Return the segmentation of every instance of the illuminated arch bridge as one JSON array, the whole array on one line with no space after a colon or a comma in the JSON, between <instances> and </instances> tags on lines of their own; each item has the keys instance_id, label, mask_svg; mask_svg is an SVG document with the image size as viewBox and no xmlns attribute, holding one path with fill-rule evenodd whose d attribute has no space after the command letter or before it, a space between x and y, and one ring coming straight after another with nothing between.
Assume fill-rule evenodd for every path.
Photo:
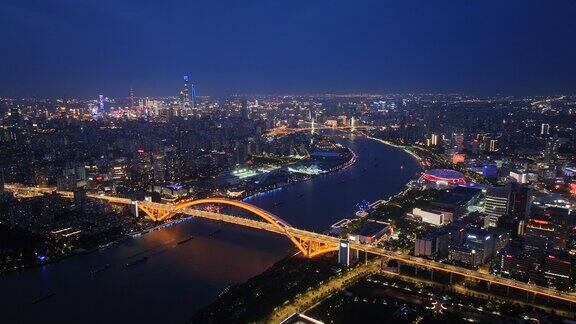
<instances>
[{"instance_id":1,"label":"illuminated arch bridge","mask_svg":"<svg viewBox=\"0 0 576 324\"><path fill-rule=\"evenodd\" d=\"M104 201L115 204L131 205L135 207L133 211L143 211L151 220L162 221L170 218L179 213L212 220L235 224L284 235L290 239L293 243L304 255L311 257L338 250L339 242L338 238L333 237L295 228L277 216L265 210L245 202L221 198L211 198L182 202L178 204L167 204L144 201L135 201L125 198L89 193L87 197ZM74 198L74 192L60 191L52 187L43 188L39 187L29 187L18 184L7 184L6 189L24 196L30 196L56 193L70 199ZM211 204L223 205L236 207L249 212L259 217L262 221L208 211L199 210L192 207Z\"/></svg>"},{"instance_id":2,"label":"illuminated arch bridge","mask_svg":"<svg viewBox=\"0 0 576 324\"><path fill-rule=\"evenodd\" d=\"M335 238L327 240L327 236L297 229L293 227L281 218L265 210L250 204L240 201L221 198L207 198L179 203L174 205L144 202L134 202L137 209L141 210L151 219L155 221L162 221L180 213L202 218L225 222L263 230L284 235L289 238L296 247L306 256L311 257L329 252L338 250L339 239ZM195 209L191 207L213 204L224 205L239 208L259 217L262 221L255 220L214 212Z\"/></svg>"},{"instance_id":3,"label":"illuminated arch bridge","mask_svg":"<svg viewBox=\"0 0 576 324\"><path fill-rule=\"evenodd\" d=\"M299 229L291 226L286 222L273 214L262 209L244 202L220 198L213 198L184 202L175 205L156 203L145 201L133 201L129 199L98 194L87 194L88 197L117 204L132 205L143 212L151 219L159 221L167 219L179 213L187 214L192 216L241 225L280 234L287 236L304 255L311 257L332 251L338 250L340 242L339 238ZM566 303L571 307L576 307L576 294L557 290L547 287L535 286L510 279L495 276L491 274L463 268L392 251L377 246L362 244L358 242L350 241L348 246L352 249L383 257L389 260L396 260L400 263L461 276L467 279L481 281L491 284L526 292L528 298L544 297ZM31 197L46 194L56 193L66 198L74 198L74 193L65 191L59 191L55 188L29 187L17 184L6 184L4 188L22 197ZM258 216L262 221L190 208L203 204L218 204L238 207Z\"/></svg>"}]
</instances>

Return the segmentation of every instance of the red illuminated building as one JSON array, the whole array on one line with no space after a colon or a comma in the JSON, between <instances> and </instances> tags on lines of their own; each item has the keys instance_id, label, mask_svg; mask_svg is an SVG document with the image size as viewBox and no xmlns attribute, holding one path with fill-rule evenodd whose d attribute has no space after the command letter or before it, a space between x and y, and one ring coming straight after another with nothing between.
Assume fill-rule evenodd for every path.
<instances>
[{"instance_id":1,"label":"red illuminated building","mask_svg":"<svg viewBox=\"0 0 576 324\"><path fill-rule=\"evenodd\" d=\"M437 182L451 184L466 184L466 180L464 175L458 171L447 169L430 169L422 174L422 179L433 182Z\"/></svg>"}]
</instances>

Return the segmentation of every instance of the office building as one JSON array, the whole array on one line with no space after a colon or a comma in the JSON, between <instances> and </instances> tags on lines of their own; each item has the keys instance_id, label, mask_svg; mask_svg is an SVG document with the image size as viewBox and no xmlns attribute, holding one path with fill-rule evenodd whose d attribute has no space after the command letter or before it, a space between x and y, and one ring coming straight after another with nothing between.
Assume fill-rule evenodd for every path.
<instances>
[{"instance_id":1,"label":"office building","mask_svg":"<svg viewBox=\"0 0 576 324\"><path fill-rule=\"evenodd\" d=\"M451 213L453 220L457 219L466 213L469 206L475 205L480 201L482 194L482 190L475 188L461 186L457 186L445 191L440 192L436 199L430 203L430 208Z\"/></svg>"},{"instance_id":2,"label":"office building","mask_svg":"<svg viewBox=\"0 0 576 324\"><path fill-rule=\"evenodd\" d=\"M493 229L495 228L488 230L489 233L494 240L494 255L496 255L500 253L508 244L510 240L510 235L508 231L507 230L497 229Z\"/></svg>"},{"instance_id":3,"label":"office building","mask_svg":"<svg viewBox=\"0 0 576 324\"><path fill-rule=\"evenodd\" d=\"M489 152L497 152L498 150L498 140L496 139L491 139L489 143Z\"/></svg>"},{"instance_id":4,"label":"office building","mask_svg":"<svg viewBox=\"0 0 576 324\"><path fill-rule=\"evenodd\" d=\"M486 194L484 212L485 216L485 227L497 227L499 219L508 213L508 210L510 198L510 192L508 188L504 187L492 187L487 190Z\"/></svg>"},{"instance_id":5,"label":"office building","mask_svg":"<svg viewBox=\"0 0 576 324\"><path fill-rule=\"evenodd\" d=\"M191 93L191 106L194 110L198 106L196 94L196 89L194 84L192 84L190 85Z\"/></svg>"},{"instance_id":6,"label":"office building","mask_svg":"<svg viewBox=\"0 0 576 324\"><path fill-rule=\"evenodd\" d=\"M518 219L527 220L530 213L532 202L532 195L533 191L532 188L524 185L514 184L509 184L511 196L510 199L510 209L509 211L511 215Z\"/></svg>"},{"instance_id":7,"label":"office building","mask_svg":"<svg viewBox=\"0 0 576 324\"><path fill-rule=\"evenodd\" d=\"M423 257L440 259L444 258L448 256L448 252L449 242L450 236L448 232L440 229L436 230L427 232L422 235L417 237L415 241L414 255Z\"/></svg>"},{"instance_id":8,"label":"office building","mask_svg":"<svg viewBox=\"0 0 576 324\"><path fill-rule=\"evenodd\" d=\"M101 93L98 98L98 102L99 110L100 113L103 113L105 109L105 99L103 95Z\"/></svg>"},{"instance_id":9,"label":"office building","mask_svg":"<svg viewBox=\"0 0 576 324\"><path fill-rule=\"evenodd\" d=\"M573 226L573 215L570 209L555 207L549 207L545 210L545 214L552 223L554 230L553 248L557 250L562 250L566 249L569 236L570 227Z\"/></svg>"},{"instance_id":10,"label":"office building","mask_svg":"<svg viewBox=\"0 0 576 324\"><path fill-rule=\"evenodd\" d=\"M457 246L451 248L449 252L449 258L453 263L460 264L470 267L477 267L483 264L482 257L477 251L472 248L465 246Z\"/></svg>"},{"instance_id":11,"label":"office building","mask_svg":"<svg viewBox=\"0 0 576 324\"><path fill-rule=\"evenodd\" d=\"M515 181L516 182L521 184L525 184L528 183L528 175L526 172L518 171L514 170L509 172L509 177Z\"/></svg>"},{"instance_id":12,"label":"office building","mask_svg":"<svg viewBox=\"0 0 576 324\"><path fill-rule=\"evenodd\" d=\"M135 104L135 100L134 91L132 87L131 86L129 93L130 108L133 109L137 108L136 107Z\"/></svg>"},{"instance_id":13,"label":"office building","mask_svg":"<svg viewBox=\"0 0 576 324\"><path fill-rule=\"evenodd\" d=\"M541 130L540 134L543 135L549 135L550 133L550 125L546 123L542 123L541 126Z\"/></svg>"},{"instance_id":14,"label":"office building","mask_svg":"<svg viewBox=\"0 0 576 324\"><path fill-rule=\"evenodd\" d=\"M466 246L479 255L482 263L486 263L486 262L494 257L495 253L496 245L495 247L496 240L493 233L489 231L481 229L474 229L468 231L464 242L464 246Z\"/></svg>"},{"instance_id":15,"label":"office building","mask_svg":"<svg viewBox=\"0 0 576 324\"><path fill-rule=\"evenodd\" d=\"M519 235L525 230L523 228L526 223L531 210L532 200L532 188L518 183L509 183L507 187L510 193L510 197L508 209L508 213L506 215L499 219L499 226L511 232L514 236Z\"/></svg>"},{"instance_id":16,"label":"office building","mask_svg":"<svg viewBox=\"0 0 576 324\"><path fill-rule=\"evenodd\" d=\"M461 245L464 241L466 235L465 230L464 224L461 222L456 222L442 227L442 230L447 232L449 236L449 246L457 246Z\"/></svg>"},{"instance_id":17,"label":"office building","mask_svg":"<svg viewBox=\"0 0 576 324\"><path fill-rule=\"evenodd\" d=\"M539 251L533 251L529 254L521 249L511 249L503 252L500 258L500 272L505 275L514 279L526 282L529 281L533 282L538 280L540 276L540 271L542 260L542 253Z\"/></svg>"},{"instance_id":18,"label":"office building","mask_svg":"<svg viewBox=\"0 0 576 324\"><path fill-rule=\"evenodd\" d=\"M338 260L339 264L344 266L347 267L350 265L350 245L348 240L341 240L340 243L339 247Z\"/></svg>"},{"instance_id":19,"label":"office building","mask_svg":"<svg viewBox=\"0 0 576 324\"><path fill-rule=\"evenodd\" d=\"M161 154L154 154L152 158L152 164L153 178L154 182L162 182L166 180L166 166L165 155Z\"/></svg>"},{"instance_id":20,"label":"office building","mask_svg":"<svg viewBox=\"0 0 576 324\"><path fill-rule=\"evenodd\" d=\"M130 170L129 165L125 158L119 158L109 165L109 178L110 179L117 183L122 183L130 179Z\"/></svg>"},{"instance_id":21,"label":"office building","mask_svg":"<svg viewBox=\"0 0 576 324\"><path fill-rule=\"evenodd\" d=\"M432 134L431 137L431 145L433 146L437 146L439 142L439 138L438 135L434 134Z\"/></svg>"},{"instance_id":22,"label":"office building","mask_svg":"<svg viewBox=\"0 0 576 324\"><path fill-rule=\"evenodd\" d=\"M359 227L350 233L348 236L349 239L355 241L365 244L369 244L374 242L378 240L383 236L390 232L390 228L388 224L375 221L366 221Z\"/></svg>"},{"instance_id":23,"label":"office building","mask_svg":"<svg viewBox=\"0 0 576 324\"><path fill-rule=\"evenodd\" d=\"M554 285L560 285L564 286L569 284L571 282L572 272L572 266L571 255L565 252L557 251L548 251L545 255L542 262L542 276L550 283Z\"/></svg>"},{"instance_id":24,"label":"office building","mask_svg":"<svg viewBox=\"0 0 576 324\"><path fill-rule=\"evenodd\" d=\"M187 75L186 74L183 78L184 82L183 90L181 91L180 96L179 111L178 115L181 117L187 117L191 115L192 113L191 107L190 90L189 80Z\"/></svg>"},{"instance_id":25,"label":"office building","mask_svg":"<svg viewBox=\"0 0 576 324\"><path fill-rule=\"evenodd\" d=\"M537 216L529 220L526 226L524 233L525 249L530 250L552 250L554 245L554 241L556 237L555 230L553 223L550 221L549 217L543 216Z\"/></svg>"},{"instance_id":26,"label":"office building","mask_svg":"<svg viewBox=\"0 0 576 324\"><path fill-rule=\"evenodd\" d=\"M438 209L427 207L422 208L414 208L412 213L415 217L423 222L437 226L441 226L452 222L453 218L453 214L450 212Z\"/></svg>"}]
</instances>

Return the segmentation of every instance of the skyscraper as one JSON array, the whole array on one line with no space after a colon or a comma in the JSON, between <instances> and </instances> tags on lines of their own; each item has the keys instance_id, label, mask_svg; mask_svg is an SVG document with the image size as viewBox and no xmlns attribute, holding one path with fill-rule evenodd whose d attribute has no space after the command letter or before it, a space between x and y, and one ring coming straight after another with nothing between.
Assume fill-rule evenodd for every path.
<instances>
[{"instance_id":1,"label":"skyscraper","mask_svg":"<svg viewBox=\"0 0 576 324\"><path fill-rule=\"evenodd\" d=\"M129 96L130 104L130 108L133 109L135 108L135 100L133 88L131 86Z\"/></svg>"},{"instance_id":2,"label":"skyscraper","mask_svg":"<svg viewBox=\"0 0 576 324\"><path fill-rule=\"evenodd\" d=\"M497 227L499 219L503 216L507 215L509 208L510 192L509 188L503 187L493 187L488 189L486 195L484 213L486 214L485 223L485 227Z\"/></svg>"},{"instance_id":3,"label":"skyscraper","mask_svg":"<svg viewBox=\"0 0 576 324\"><path fill-rule=\"evenodd\" d=\"M434 134L432 134L431 139L431 145L434 146L438 145L438 135Z\"/></svg>"},{"instance_id":4,"label":"skyscraper","mask_svg":"<svg viewBox=\"0 0 576 324\"><path fill-rule=\"evenodd\" d=\"M528 220L531 211L532 199L532 188L518 183L509 183L507 187L510 191L510 196L509 200L508 213L505 217L500 219L500 226L508 230L514 235L521 235L524 231L524 227Z\"/></svg>"},{"instance_id":5,"label":"skyscraper","mask_svg":"<svg viewBox=\"0 0 576 324\"><path fill-rule=\"evenodd\" d=\"M190 87L188 77L186 74L183 78L184 80L184 85L183 89L180 94L180 110L179 115L182 117L186 117L190 115L191 115L191 108L190 91Z\"/></svg>"},{"instance_id":6,"label":"skyscraper","mask_svg":"<svg viewBox=\"0 0 576 324\"><path fill-rule=\"evenodd\" d=\"M191 84L191 94L192 108L196 108L197 106L196 94L195 85L193 84Z\"/></svg>"},{"instance_id":7,"label":"skyscraper","mask_svg":"<svg viewBox=\"0 0 576 324\"><path fill-rule=\"evenodd\" d=\"M241 118L244 119L249 119L249 114L248 101L245 99L243 99L241 103Z\"/></svg>"},{"instance_id":8,"label":"skyscraper","mask_svg":"<svg viewBox=\"0 0 576 324\"><path fill-rule=\"evenodd\" d=\"M489 143L489 152L497 152L498 150L498 145L497 147L498 141L497 139L491 139Z\"/></svg>"},{"instance_id":9,"label":"skyscraper","mask_svg":"<svg viewBox=\"0 0 576 324\"><path fill-rule=\"evenodd\" d=\"M105 100L103 95L101 93L99 96L98 102L99 108L99 112L102 113L104 111L105 107Z\"/></svg>"},{"instance_id":10,"label":"skyscraper","mask_svg":"<svg viewBox=\"0 0 576 324\"><path fill-rule=\"evenodd\" d=\"M555 235L553 245L554 249L563 250L566 248L569 237L570 231L573 226L570 226L572 223L573 214L570 209L561 208L557 207L550 207L545 210L545 215L547 215L551 221L554 227L554 231Z\"/></svg>"},{"instance_id":11,"label":"skyscraper","mask_svg":"<svg viewBox=\"0 0 576 324\"><path fill-rule=\"evenodd\" d=\"M351 266L350 265L350 248L349 241L347 240L341 240L340 243L339 247L338 260L339 264L345 267Z\"/></svg>"},{"instance_id":12,"label":"skyscraper","mask_svg":"<svg viewBox=\"0 0 576 324\"><path fill-rule=\"evenodd\" d=\"M549 133L550 125L546 123L542 123L541 126L541 135L549 135Z\"/></svg>"},{"instance_id":13,"label":"skyscraper","mask_svg":"<svg viewBox=\"0 0 576 324\"><path fill-rule=\"evenodd\" d=\"M550 218L544 215L539 215L539 216L531 218L528 222L526 226L524 235L525 249L530 250L538 249L539 250L552 250L554 245L554 241L556 236L554 225L550 220Z\"/></svg>"},{"instance_id":14,"label":"skyscraper","mask_svg":"<svg viewBox=\"0 0 576 324\"><path fill-rule=\"evenodd\" d=\"M531 207L532 203L532 188L527 186L516 183L510 183L509 186L511 189L510 209L509 212L515 219L527 221L530 214Z\"/></svg>"}]
</instances>

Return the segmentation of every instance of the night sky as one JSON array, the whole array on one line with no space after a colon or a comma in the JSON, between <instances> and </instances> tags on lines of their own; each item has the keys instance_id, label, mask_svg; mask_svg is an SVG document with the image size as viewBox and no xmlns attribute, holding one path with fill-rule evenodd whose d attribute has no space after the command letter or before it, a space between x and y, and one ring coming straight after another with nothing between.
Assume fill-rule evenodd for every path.
<instances>
[{"instance_id":1,"label":"night sky","mask_svg":"<svg viewBox=\"0 0 576 324\"><path fill-rule=\"evenodd\" d=\"M470 94L551 94L576 91L576 0L521 0L385 1L294 0L288 1L146 0L0 0L0 96L75 96L94 97L101 92L109 96L126 96L132 85L137 95L161 96L178 94L183 75L188 74L200 93L212 95L271 93L370 92L456 92Z\"/></svg>"}]
</instances>

